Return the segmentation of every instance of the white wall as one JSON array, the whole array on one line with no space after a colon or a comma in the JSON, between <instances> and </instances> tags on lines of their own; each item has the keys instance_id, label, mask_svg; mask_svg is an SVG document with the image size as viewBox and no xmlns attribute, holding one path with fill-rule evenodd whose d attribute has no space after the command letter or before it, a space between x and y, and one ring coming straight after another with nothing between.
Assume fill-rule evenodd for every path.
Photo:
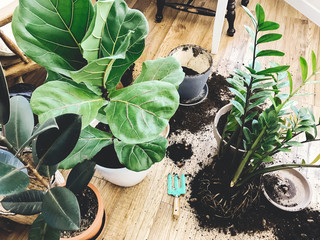
<instances>
[{"instance_id":1,"label":"white wall","mask_svg":"<svg viewBox=\"0 0 320 240\"><path fill-rule=\"evenodd\" d=\"M285 0L285 1L299 11L304 15L310 19L312 21L319 26L320 26L320 0Z\"/></svg>"}]
</instances>

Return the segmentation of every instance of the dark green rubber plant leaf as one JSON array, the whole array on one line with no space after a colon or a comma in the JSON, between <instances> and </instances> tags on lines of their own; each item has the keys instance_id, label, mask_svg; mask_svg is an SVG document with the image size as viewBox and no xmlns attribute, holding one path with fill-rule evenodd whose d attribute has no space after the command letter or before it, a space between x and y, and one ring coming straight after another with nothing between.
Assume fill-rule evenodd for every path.
<instances>
[{"instance_id":1,"label":"dark green rubber plant leaf","mask_svg":"<svg viewBox=\"0 0 320 240\"><path fill-rule=\"evenodd\" d=\"M74 193L76 194L82 192L84 188L88 185L95 171L95 162L90 160L85 161L78 164L73 168L68 176L67 182L66 183L66 187Z\"/></svg>"},{"instance_id":2,"label":"dark green rubber plant leaf","mask_svg":"<svg viewBox=\"0 0 320 240\"><path fill-rule=\"evenodd\" d=\"M32 215L40 213L42 208L42 203L44 195L44 192L39 190L32 189L5 197L1 202L2 206L7 210L14 213L24 215Z\"/></svg>"},{"instance_id":3,"label":"dark green rubber plant leaf","mask_svg":"<svg viewBox=\"0 0 320 240\"><path fill-rule=\"evenodd\" d=\"M32 111L29 103L27 99L21 96L15 96L10 99L10 113L11 111L10 117L5 129L6 133L6 137L9 142L17 149L19 149L31 136L34 126L34 120Z\"/></svg>"},{"instance_id":4,"label":"dark green rubber plant leaf","mask_svg":"<svg viewBox=\"0 0 320 240\"><path fill-rule=\"evenodd\" d=\"M143 51L145 44L144 38L145 38L148 32L148 22L142 13L137 10L128 8L127 4L122 0L116 0L113 4L107 16L105 14L106 19L100 17L98 14L105 7L103 6L108 4L103 2L96 2L95 7L96 14L97 19L93 20L86 36L81 44L81 45L84 50L83 55L89 61L99 58L109 57L115 55L121 47L126 39L128 34L131 34L130 42L124 59L119 59L114 62L107 81L107 89L110 91L115 88L124 72L135 60L139 58ZM102 31L98 31L104 24ZM97 41L96 38L101 38L101 41Z\"/></svg>"},{"instance_id":5,"label":"dark green rubber plant leaf","mask_svg":"<svg viewBox=\"0 0 320 240\"><path fill-rule=\"evenodd\" d=\"M79 229L80 221L80 210L79 205L77 199L73 193L68 189L64 187L56 187L48 190L43 199L42 210L42 215L44 219L49 225L51 227L60 230L75 230Z\"/></svg>"},{"instance_id":6,"label":"dark green rubber plant leaf","mask_svg":"<svg viewBox=\"0 0 320 240\"><path fill-rule=\"evenodd\" d=\"M36 152L39 159L39 164L54 165L60 162L66 158L71 152L75 146L77 142L80 135L81 127L81 116L76 114L64 114L56 117L56 121L59 127L59 129L52 128L40 134L37 139L36 144Z\"/></svg>"},{"instance_id":7,"label":"dark green rubber plant leaf","mask_svg":"<svg viewBox=\"0 0 320 240\"><path fill-rule=\"evenodd\" d=\"M79 69L86 64L86 60L82 56L80 44L85 35L93 15L93 7L90 0L69 1L47 0L37 0L33 1L25 0L20 0L18 10L14 13L17 15L13 22L14 35L19 37L22 41L18 41L18 44L25 53L32 59L36 61L40 59L38 63L49 69L56 70L51 68L51 58L60 60L62 64L59 68L70 70ZM30 46L36 48L33 53L33 48L28 49Z\"/></svg>"},{"instance_id":8,"label":"dark green rubber plant leaf","mask_svg":"<svg viewBox=\"0 0 320 240\"><path fill-rule=\"evenodd\" d=\"M86 159L90 159L96 155L102 148L111 144L112 142L112 134L94 128L89 125L89 126L82 130L77 144L74 149L65 160L64 160L59 164L59 168L68 169L73 167Z\"/></svg>"},{"instance_id":9,"label":"dark green rubber plant leaf","mask_svg":"<svg viewBox=\"0 0 320 240\"><path fill-rule=\"evenodd\" d=\"M10 106L9 97L8 88L5 76L4 77L3 69L1 63L0 64L0 124L4 125L8 122L10 114Z\"/></svg>"},{"instance_id":10,"label":"dark green rubber plant leaf","mask_svg":"<svg viewBox=\"0 0 320 240\"><path fill-rule=\"evenodd\" d=\"M42 215L39 215L36 219L31 226L28 238L28 240L59 240L60 238L60 231L52 228L48 225L46 221L44 220Z\"/></svg>"},{"instance_id":11,"label":"dark green rubber plant leaf","mask_svg":"<svg viewBox=\"0 0 320 240\"><path fill-rule=\"evenodd\" d=\"M140 143L152 140L160 134L166 126L170 117L174 114L178 107L179 103L179 95L174 85L165 82L157 81L150 81L134 84L125 88L113 92L109 95L110 101L105 110L108 123L112 133L119 139L127 143Z\"/></svg>"},{"instance_id":12,"label":"dark green rubber plant leaf","mask_svg":"<svg viewBox=\"0 0 320 240\"><path fill-rule=\"evenodd\" d=\"M114 142L115 149L119 160L121 164L125 165L129 169L135 171L142 171L150 168L154 163L159 162L164 158L168 143L165 137L159 137L149 142L137 144L128 144L124 142L116 140Z\"/></svg>"},{"instance_id":13,"label":"dark green rubber plant leaf","mask_svg":"<svg viewBox=\"0 0 320 240\"><path fill-rule=\"evenodd\" d=\"M161 58L154 60L145 61L143 64L141 72L141 73L136 80L135 78L134 84L136 83L155 80L167 82L173 84L177 89L183 80L185 75L178 60L175 58L171 56L165 58Z\"/></svg>"},{"instance_id":14,"label":"dark green rubber plant leaf","mask_svg":"<svg viewBox=\"0 0 320 240\"><path fill-rule=\"evenodd\" d=\"M84 128L94 119L98 112L101 107L106 104L106 100L100 96L95 94L83 85L77 84L71 84L66 82L58 81L53 81L45 84L37 88L34 92L31 99L31 105L33 112L39 116L39 122L42 123L48 119L54 117L58 116L65 113L73 113L82 115L82 128Z\"/></svg>"},{"instance_id":15,"label":"dark green rubber plant leaf","mask_svg":"<svg viewBox=\"0 0 320 240\"><path fill-rule=\"evenodd\" d=\"M11 153L2 149L0 149L0 162L3 163L10 165L17 168L23 168L24 166L24 164L17 158ZM28 170L24 168L24 169L20 170L26 174L28 174L27 171Z\"/></svg>"},{"instance_id":16,"label":"dark green rubber plant leaf","mask_svg":"<svg viewBox=\"0 0 320 240\"><path fill-rule=\"evenodd\" d=\"M29 179L28 175L27 175L18 169L10 165L3 163L0 162L0 195L7 195L14 194L20 192L24 190L28 187L29 183Z\"/></svg>"}]
</instances>

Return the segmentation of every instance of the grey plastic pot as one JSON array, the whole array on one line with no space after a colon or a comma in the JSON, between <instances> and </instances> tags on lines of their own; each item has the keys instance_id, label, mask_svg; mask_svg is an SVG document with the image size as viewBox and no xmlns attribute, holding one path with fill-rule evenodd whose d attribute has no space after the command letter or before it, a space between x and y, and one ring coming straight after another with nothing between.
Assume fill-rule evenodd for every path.
<instances>
[{"instance_id":1,"label":"grey plastic pot","mask_svg":"<svg viewBox=\"0 0 320 240\"><path fill-rule=\"evenodd\" d=\"M171 51L168 55L175 57L180 63L182 67L186 67L195 71L199 73L195 75L189 75L191 76L186 75L183 81L180 85L178 91L181 99L192 99L198 96L205 85L211 72L213 62L211 54L206 50L200 46L194 45L188 44L190 45L183 45L179 46Z\"/></svg>"}]
</instances>

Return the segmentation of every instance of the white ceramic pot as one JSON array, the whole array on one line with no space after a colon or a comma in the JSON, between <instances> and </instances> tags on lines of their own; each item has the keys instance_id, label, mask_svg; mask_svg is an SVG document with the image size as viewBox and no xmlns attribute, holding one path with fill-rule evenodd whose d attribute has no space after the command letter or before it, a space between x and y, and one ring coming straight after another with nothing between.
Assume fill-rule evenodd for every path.
<instances>
[{"instance_id":1,"label":"white ceramic pot","mask_svg":"<svg viewBox=\"0 0 320 240\"><path fill-rule=\"evenodd\" d=\"M218 150L221 142L221 136L218 130L218 124L221 117L222 116L230 111L231 111L233 105L231 103L226 105L217 111L214 121L213 130L214 136L217 142L217 148ZM233 151L236 151L236 149L233 145L230 146ZM243 153L247 152L245 151L246 150L240 149L238 151ZM226 144L226 141L223 142Z\"/></svg>"}]
</instances>

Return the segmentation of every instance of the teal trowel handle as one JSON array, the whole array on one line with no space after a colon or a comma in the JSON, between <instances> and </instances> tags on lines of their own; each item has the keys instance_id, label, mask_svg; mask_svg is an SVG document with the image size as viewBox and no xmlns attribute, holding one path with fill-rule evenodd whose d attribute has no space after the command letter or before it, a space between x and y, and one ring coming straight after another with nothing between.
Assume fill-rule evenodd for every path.
<instances>
[{"instance_id":1,"label":"teal trowel handle","mask_svg":"<svg viewBox=\"0 0 320 240\"><path fill-rule=\"evenodd\" d=\"M179 196L176 195L174 198L173 211L173 217L176 219L178 219L180 215L180 201Z\"/></svg>"}]
</instances>

